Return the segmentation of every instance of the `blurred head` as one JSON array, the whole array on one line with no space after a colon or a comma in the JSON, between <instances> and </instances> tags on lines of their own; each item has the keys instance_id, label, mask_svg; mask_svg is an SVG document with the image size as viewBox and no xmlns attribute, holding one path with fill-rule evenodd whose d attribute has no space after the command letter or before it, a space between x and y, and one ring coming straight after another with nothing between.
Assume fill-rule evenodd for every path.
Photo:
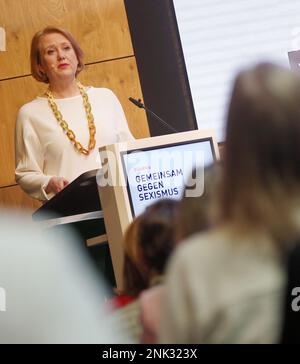
<instances>
[{"instance_id":1,"label":"blurred head","mask_svg":"<svg viewBox=\"0 0 300 364\"><path fill-rule=\"evenodd\" d=\"M125 233L124 238L124 293L134 296L138 295L141 291L147 288L147 272L141 261L141 254L139 242L139 230L140 218L136 217L128 227Z\"/></svg>"},{"instance_id":2,"label":"blurred head","mask_svg":"<svg viewBox=\"0 0 300 364\"><path fill-rule=\"evenodd\" d=\"M72 35L68 31L61 28L50 26L52 27L47 27L41 31L37 32L32 39L31 48L31 71L34 78L41 82L48 83L52 81L55 82L56 77L63 77L72 74L75 78L84 67L83 58L84 54L78 43Z\"/></svg>"},{"instance_id":3,"label":"blurred head","mask_svg":"<svg viewBox=\"0 0 300 364\"><path fill-rule=\"evenodd\" d=\"M297 75L281 67L271 64L260 64L255 67L240 73L235 80L229 108L227 124L227 133L220 205L221 220L226 221L233 221L239 225L261 227L268 230L275 235L280 235L289 225L294 203L298 200L300 181L300 80Z\"/></svg>"},{"instance_id":4,"label":"blurred head","mask_svg":"<svg viewBox=\"0 0 300 364\"><path fill-rule=\"evenodd\" d=\"M177 240L178 242L198 232L204 231L211 227L214 203L213 202L213 197L216 190L217 181L220 173L221 166L216 163L204 169L204 189L202 194L198 196L187 197L187 193L184 193L178 207L177 228L176 226L177 234ZM188 183L185 191L193 189L197 185L190 183ZM190 178L191 182L195 180L193 175L201 175L194 170Z\"/></svg>"},{"instance_id":5,"label":"blurred head","mask_svg":"<svg viewBox=\"0 0 300 364\"><path fill-rule=\"evenodd\" d=\"M21 214L16 218L17 211L12 211L0 209L0 328L0 344L36 344L113 343L122 342L123 338L119 337L120 329L116 323L106 321L107 314L104 304L108 292L101 277L90 259L88 252L81 240L67 225L59 231L54 229L44 229L36 222L28 220L28 216Z\"/></svg>"},{"instance_id":6,"label":"blurred head","mask_svg":"<svg viewBox=\"0 0 300 364\"><path fill-rule=\"evenodd\" d=\"M148 271L150 276L160 275L163 274L166 263L173 249L175 244L176 228L175 224L178 212L178 201L171 199L161 199L149 206L141 216L139 235L140 244L142 251L142 260Z\"/></svg>"},{"instance_id":7,"label":"blurred head","mask_svg":"<svg viewBox=\"0 0 300 364\"><path fill-rule=\"evenodd\" d=\"M129 227L125 236L124 242L125 256L124 274L125 282L125 287L124 291L128 294L135 295L139 294L142 290L147 288L151 285L151 281L164 273L164 269L167 261L175 245L175 237L176 233L175 224L178 205L178 201L167 199L161 199L151 205L140 215L135 219Z\"/></svg>"}]
</instances>

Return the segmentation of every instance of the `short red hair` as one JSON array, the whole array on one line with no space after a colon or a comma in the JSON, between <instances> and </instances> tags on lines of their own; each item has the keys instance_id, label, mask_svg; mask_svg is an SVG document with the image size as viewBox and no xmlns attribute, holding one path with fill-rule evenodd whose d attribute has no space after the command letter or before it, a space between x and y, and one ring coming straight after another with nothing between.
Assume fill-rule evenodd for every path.
<instances>
[{"instance_id":1,"label":"short red hair","mask_svg":"<svg viewBox=\"0 0 300 364\"><path fill-rule=\"evenodd\" d=\"M31 52L30 56L31 62L31 71L32 75L36 80L40 82L49 83L47 75L41 71L39 67L41 64L39 44L42 37L48 34L58 33L64 36L71 44L74 50L78 60L78 65L76 73L76 76L83 70L84 66L83 60L84 54L79 44L70 32L64 29L57 27L49 26L44 29L38 32L33 36L31 44Z\"/></svg>"}]
</instances>

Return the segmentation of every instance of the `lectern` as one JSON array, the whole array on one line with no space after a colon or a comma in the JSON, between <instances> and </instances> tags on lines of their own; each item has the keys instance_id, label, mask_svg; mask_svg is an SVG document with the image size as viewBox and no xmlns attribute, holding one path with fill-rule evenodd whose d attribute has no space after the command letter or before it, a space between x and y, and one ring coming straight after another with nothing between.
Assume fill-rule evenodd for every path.
<instances>
[{"instance_id":1,"label":"lectern","mask_svg":"<svg viewBox=\"0 0 300 364\"><path fill-rule=\"evenodd\" d=\"M113 268L115 282L118 289L123 289L123 236L126 229L134 217L143 212L145 208L159 198L181 198L182 192L193 168L205 167L219 158L218 148L214 134L211 130L192 131L136 140L125 143L119 143L103 147L99 149L102 166L100 170L89 171L80 176L58 194L36 211L33 216L34 220L41 221L49 227L69 223L74 224L88 244L99 244L104 241L108 241L110 255ZM48 213L46 221L44 213Z\"/></svg>"}]
</instances>

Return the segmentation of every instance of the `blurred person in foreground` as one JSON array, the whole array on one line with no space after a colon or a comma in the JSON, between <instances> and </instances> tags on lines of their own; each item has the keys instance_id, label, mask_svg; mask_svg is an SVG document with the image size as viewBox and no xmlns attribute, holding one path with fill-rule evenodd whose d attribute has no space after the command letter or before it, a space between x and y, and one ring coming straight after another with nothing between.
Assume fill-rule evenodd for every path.
<instances>
[{"instance_id":1,"label":"blurred person in foreground","mask_svg":"<svg viewBox=\"0 0 300 364\"><path fill-rule=\"evenodd\" d=\"M156 328L159 318L157 308L161 308L158 302L151 300L151 311L144 309L145 307L143 295L148 289L160 291L164 277L165 267L169 257L175 247L176 230L174 224L176 220L178 209L178 201L171 199L160 199L146 208L144 212L135 218L129 226L124 237L124 289L120 296L116 296L111 305L115 310L113 316L119 323L122 332L129 342L140 343L141 341L149 343L145 335L143 323L150 321Z\"/></svg>"},{"instance_id":2,"label":"blurred person in foreground","mask_svg":"<svg viewBox=\"0 0 300 364\"><path fill-rule=\"evenodd\" d=\"M215 191L220 168L219 163L215 163L203 169L193 170L185 189L182 197L178 204L177 211L171 226L175 239L176 245L181 243L183 239L185 239L198 232L208 230L211 224L210 217L210 212L212 208L212 197ZM140 314L143 331L142 332L142 342L146 344L155 344L158 340L159 325L161 320L161 308L164 291L164 281L162 284L151 287L143 291L139 298L141 315ZM204 183L203 193L198 196L188 197L190 191L199 188L199 184ZM204 172L204 181L201 177L195 179L194 176L201 176Z\"/></svg>"},{"instance_id":3,"label":"blurred person in foreground","mask_svg":"<svg viewBox=\"0 0 300 364\"><path fill-rule=\"evenodd\" d=\"M21 216L17 218L7 211L0 211L0 307L0 343L37 344L68 343L115 343L121 341L117 325L108 325L105 319L106 313L103 305L106 294L106 290L88 257L86 252L69 230L66 231L65 237L39 229L36 225L24 220Z\"/></svg>"},{"instance_id":4,"label":"blurred person in foreground","mask_svg":"<svg viewBox=\"0 0 300 364\"><path fill-rule=\"evenodd\" d=\"M242 71L235 80L228 113L225 156L215 203L214 228L207 232L195 235L179 246L168 267L159 336L162 343L278 343L282 321L282 306L286 277L284 264L287 251L300 232L300 77L281 67L271 64L260 64L252 68Z\"/></svg>"}]
</instances>

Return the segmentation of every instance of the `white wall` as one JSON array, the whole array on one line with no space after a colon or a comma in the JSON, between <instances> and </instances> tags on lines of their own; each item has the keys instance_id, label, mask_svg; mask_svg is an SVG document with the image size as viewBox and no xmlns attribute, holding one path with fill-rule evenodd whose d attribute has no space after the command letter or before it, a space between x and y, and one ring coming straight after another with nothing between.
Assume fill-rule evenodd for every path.
<instances>
[{"instance_id":1,"label":"white wall","mask_svg":"<svg viewBox=\"0 0 300 364\"><path fill-rule=\"evenodd\" d=\"M224 119L226 115L227 104L234 76L239 69L257 61L264 60L273 61L282 65L289 67L287 51L300 49L300 0L294 0L281 1L273 0L173 0L192 94L196 116L199 128L211 127L216 129L219 141L224 139Z\"/></svg>"}]
</instances>

